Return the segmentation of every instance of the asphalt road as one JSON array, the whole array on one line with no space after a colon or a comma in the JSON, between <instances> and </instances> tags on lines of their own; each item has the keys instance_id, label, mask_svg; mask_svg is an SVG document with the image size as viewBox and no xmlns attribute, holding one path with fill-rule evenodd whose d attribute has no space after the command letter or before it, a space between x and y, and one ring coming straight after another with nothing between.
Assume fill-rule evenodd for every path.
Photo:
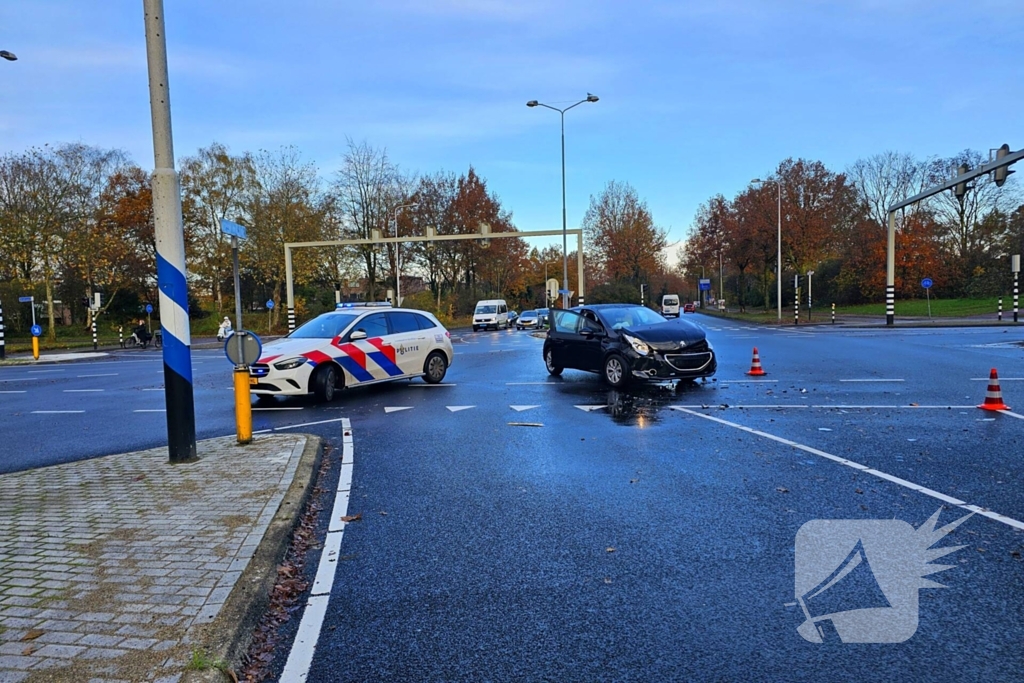
<instances>
[{"instance_id":1,"label":"asphalt road","mask_svg":"<svg viewBox=\"0 0 1024 683\"><path fill-rule=\"evenodd\" d=\"M404 382L352 391L328 407L294 399L256 413L256 429L299 427L339 440L338 418L351 419L355 460L349 511L363 518L346 526L334 584L308 681L616 681L1021 680L1024 609L1021 599L1024 514L1024 418L980 411L990 367L999 368L1005 401L1024 415L1024 355L1020 329L922 329L750 328L697 315L720 356L717 380L682 388L649 386L623 393L608 391L596 376L567 370L562 379L547 377L540 355L541 340L517 332L467 334L443 386ZM936 562L953 568L930 577L949 588L920 588L917 632L897 644L809 643L796 630L805 619L794 589L797 531L813 520L902 520L917 528L941 508L940 526L971 513L965 506L981 511L936 545L966 546ZM0 389L25 392L0 395L2 471L159 443L164 415L134 411L161 407L159 361L140 352L106 362L55 366L64 373L0 369ZM200 436L233 433L229 366L220 354L194 353ZM755 383L744 376L756 345L768 375ZM847 600L870 597L868 588L847 581ZM866 554L877 574L884 558L871 546ZM85 413L39 414L34 410L82 409Z\"/></svg>"}]
</instances>

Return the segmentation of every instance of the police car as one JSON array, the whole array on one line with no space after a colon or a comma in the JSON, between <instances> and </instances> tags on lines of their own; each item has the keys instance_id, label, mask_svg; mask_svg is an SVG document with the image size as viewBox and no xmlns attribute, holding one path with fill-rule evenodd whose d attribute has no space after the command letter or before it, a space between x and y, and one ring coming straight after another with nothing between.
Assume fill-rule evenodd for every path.
<instances>
[{"instance_id":1,"label":"police car","mask_svg":"<svg viewBox=\"0 0 1024 683\"><path fill-rule=\"evenodd\" d=\"M441 383L453 358L453 349L449 332L432 314L423 311L407 309L393 309L386 304L339 304L336 310L321 315L300 326L286 337L266 344L258 362L250 366L250 390L259 397L315 394L322 401L332 401L341 389L395 380L422 377L429 383Z\"/></svg>"}]
</instances>

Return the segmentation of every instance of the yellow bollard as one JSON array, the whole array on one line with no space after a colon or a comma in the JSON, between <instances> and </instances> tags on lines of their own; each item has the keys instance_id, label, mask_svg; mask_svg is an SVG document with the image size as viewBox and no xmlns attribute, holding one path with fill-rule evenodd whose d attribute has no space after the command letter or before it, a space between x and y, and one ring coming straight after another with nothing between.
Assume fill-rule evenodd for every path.
<instances>
[{"instance_id":1,"label":"yellow bollard","mask_svg":"<svg viewBox=\"0 0 1024 683\"><path fill-rule=\"evenodd\" d=\"M249 371L246 366L236 367L233 374L234 378L235 409L237 432L237 440L239 444L247 444L252 442L252 416L249 377Z\"/></svg>"},{"instance_id":2,"label":"yellow bollard","mask_svg":"<svg viewBox=\"0 0 1024 683\"><path fill-rule=\"evenodd\" d=\"M32 352L34 360L38 360L40 355L39 348L39 342L38 337L34 336L32 338Z\"/></svg>"}]
</instances>

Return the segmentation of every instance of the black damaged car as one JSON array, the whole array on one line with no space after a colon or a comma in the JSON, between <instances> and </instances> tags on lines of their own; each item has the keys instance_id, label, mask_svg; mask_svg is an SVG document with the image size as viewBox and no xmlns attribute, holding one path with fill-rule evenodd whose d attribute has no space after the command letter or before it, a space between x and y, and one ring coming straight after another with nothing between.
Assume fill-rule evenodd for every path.
<instances>
[{"instance_id":1,"label":"black damaged car","mask_svg":"<svg viewBox=\"0 0 1024 683\"><path fill-rule=\"evenodd\" d=\"M610 386L621 389L634 380L668 381L673 380L692 380L712 376L717 368L716 356L701 327L683 318L670 321L648 308L632 304L600 304L565 310L551 309L551 323L543 348L544 364L551 375L559 375L566 368L599 373Z\"/></svg>"}]
</instances>

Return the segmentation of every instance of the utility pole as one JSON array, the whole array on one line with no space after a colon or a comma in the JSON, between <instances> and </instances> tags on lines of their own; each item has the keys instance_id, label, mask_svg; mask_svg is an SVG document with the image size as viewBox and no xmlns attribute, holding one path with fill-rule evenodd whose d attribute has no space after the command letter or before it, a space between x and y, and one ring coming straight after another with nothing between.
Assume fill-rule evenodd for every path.
<instances>
[{"instance_id":1,"label":"utility pole","mask_svg":"<svg viewBox=\"0 0 1024 683\"><path fill-rule=\"evenodd\" d=\"M163 336L162 354L163 358L169 461L173 464L197 461L195 419L184 243L179 179L174 166L163 0L143 0L144 8L155 165L152 186L156 249L157 275Z\"/></svg>"}]
</instances>

